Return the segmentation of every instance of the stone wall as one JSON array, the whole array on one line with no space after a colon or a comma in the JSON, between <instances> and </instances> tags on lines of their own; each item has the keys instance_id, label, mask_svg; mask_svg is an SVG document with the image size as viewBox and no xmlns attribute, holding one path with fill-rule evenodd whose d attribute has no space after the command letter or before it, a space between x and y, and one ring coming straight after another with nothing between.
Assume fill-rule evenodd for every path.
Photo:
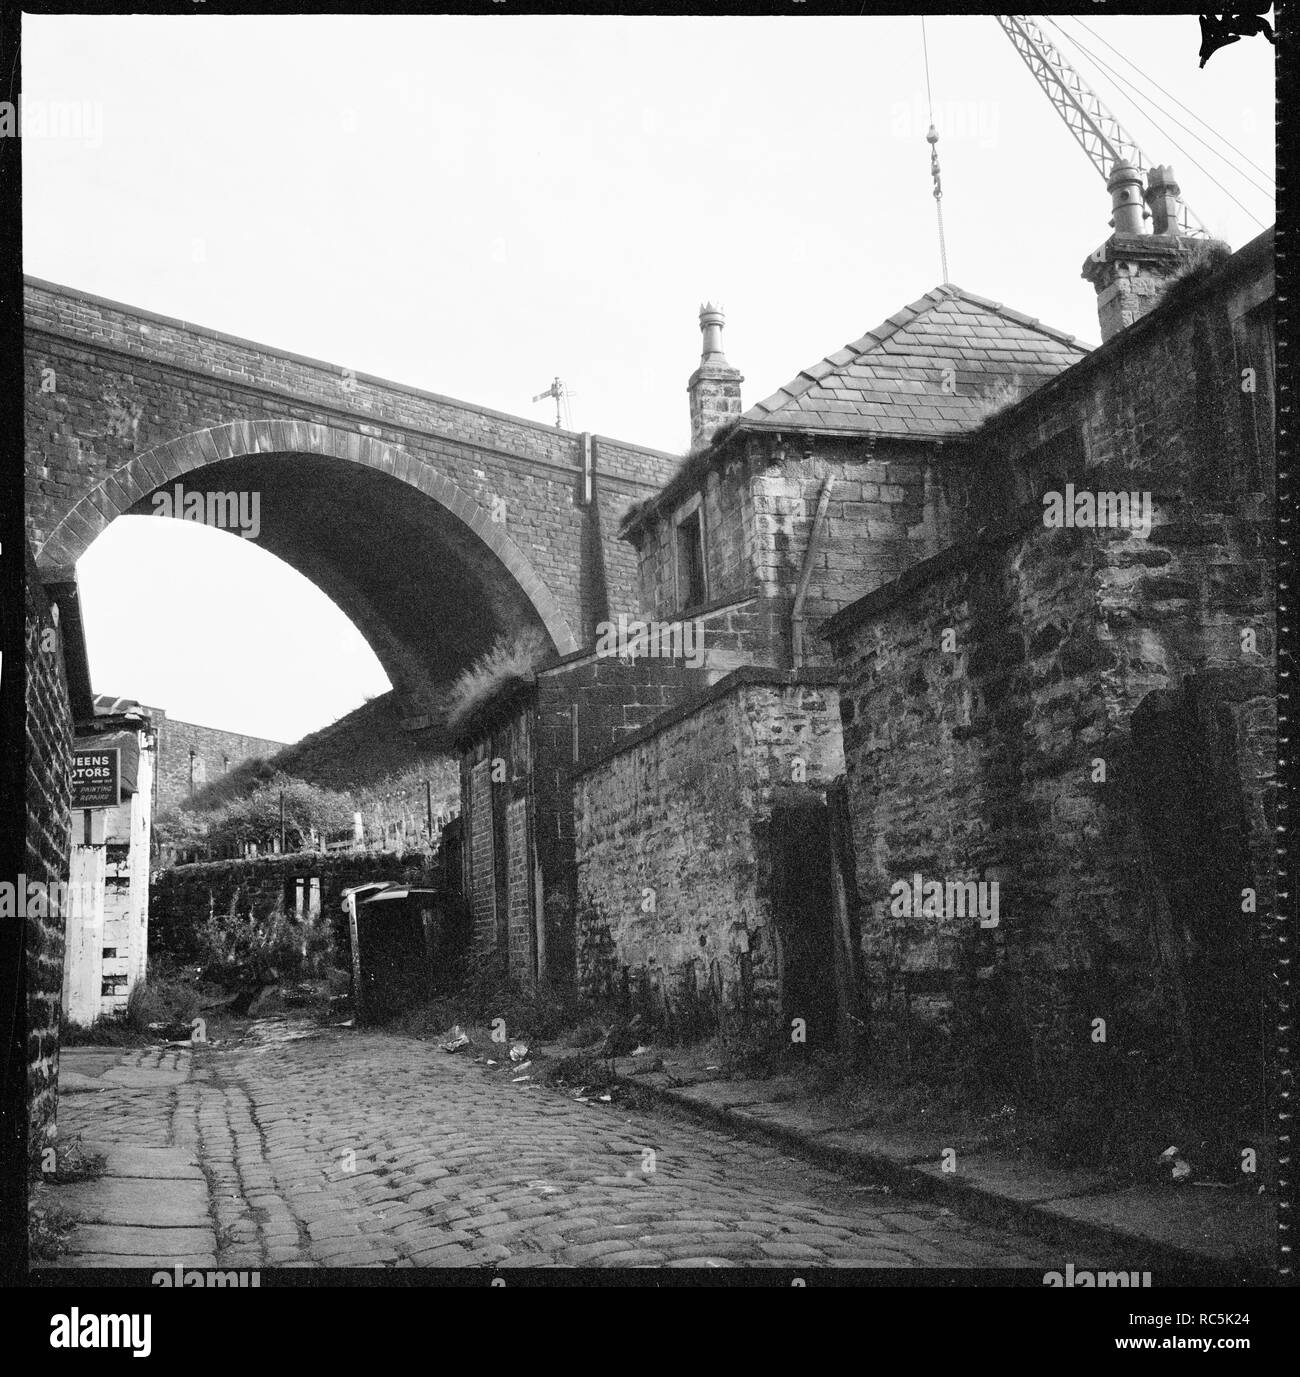
<instances>
[{"instance_id":1,"label":"stone wall","mask_svg":"<svg viewBox=\"0 0 1300 1377\"><path fill-rule=\"evenodd\" d=\"M246 860L233 860L176 866L156 874L150 888L150 950L177 960L192 961L199 955L195 932L210 916L236 912L256 922L279 910L293 915L296 907L295 882L304 880L304 907L312 879L319 882L320 913L333 937L334 963L342 967L347 965L348 939L346 917L341 908L343 889L371 881L388 880L436 888L444 883L441 867L424 856L322 855L318 853L299 853Z\"/></svg>"},{"instance_id":2,"label":"stone wall","mask_svg":"<svg viewBox=\"0 0 1300 1377\"><path fill-rule=\"evenodd\" d=\"M702 695L670 711L577 774L573 787L577 851L577 927L579 987L592 998L611 998L629 990L654 1022L674 1035L747 1002L744 1015L774 1014L779 998L770 886L763 862L763 829L777 803L823 789L843 771L837 693L829 676L742 668Z\"/></svg>"},{"instance_id":3,"label":"stone wall","mask_svg":"<svg viewBox=\"0 0 1300 1377\"><path fill-rule=\"evenodd\" d=\"M876 1005L927 996L959 1017L998 991L999 1046L1014 1061L1023 1037L1038 1088L1064 1096L1077 1068L1097 1062L1092 1021L1104 1018L1108 1048L1130 1068L1174 1058L1215 1079L1225 1104L1251 1098L1258 1081L1263 915L1271 909L1274 743L1271 493L1271 353L1268 260L1252 246L1198 294L1172 300L985 429L981 464L948 489L959 542L846 609L826 627L840 667L848 786L864 912L861 941ZM1081 490L1150 492L1151 530L1045 526L1042 493L1070 482ZM899 911L889 887L919 874L927 881L999 883L999 923ZM1254 370L1261 391L1243 392L1246 368ZM1001 503L998 522L969 537Z\"/></svg>"},{"instance_id":4,"label":"stone wall","mask_svg":"<svg viewBox=\"0 0 1300 1377\"><path fill-rule=\"evenodd\" d=\"M26 563L25 653L26 659L26 793L27 806L25 880L51 883L68 880L70 843L70 759L73 725L62 645L52 614L52 607L28 549ZM60 1024L65 933L62 913L26 918L26 1007L29 1121L29 1149L34 1152L53 1143L56 1131Z\"/></svg>"},{"instance_id":5,"label":"stone wall","mask_svg":"<svg viewBox=\"0 0 1300 1377\"><path fill-rule=\"evenodd\" d=\"M665 481L676 461L669 455L603 437L576 434L355 372L346 366L309 359L29 278L25 289L28 525L42 564L70 565L108 521L145 494L121 486L136 460L186 436L205 436L175 462L150 460L142 480L151 488L183 476L188 489L203 486L203 468L271 448L320 458L313 470L294 465L296 492L278 497L266 470L253 477L246 463L239 486L262 487L263 543L311 577L360 625L393 678L403 660L385 609L374 605L385 578L358 579L358 562L375 561L375 548L345 559L353 568L336 571L342 552L313 549L289 530L295 496L317 534L333 503L352 501L335 478L352 483L361 464L432 494L453 512L446 522L444 574L460 565L505 604L502 559L536 609L544 609L561 652L586 642L591 628L608 610L635 610L635 556L614 534L621 512ZM393 559L418 556L403 537L384 546L383 573ZM222 455L213 439L215 429L234 424L237 431ZM436 597L438 589L413 564L410 578ZM593 503L586 502L584 470L590 454ZM325 493L316 493L311 473L329 473ZM343 520L329 532L334 543L348 530ZM63 520L93 490L98 498ZM412 505L409 487L394 511ZM354 461L341 471L333 459ZM567 644L560 618L573 635Z\"/></svg>"},{"instance_id":6,"label":"stone wall","mask_svg":"<svg viewBox=\"0 0 1300 1377\"><path fill-rule=\"evenodd\" d=\"M155 805L158 810L178 805L208 784L216 782L233 767L246 760L272 757L284 748L284 743L198 725L169 717L163 709L146 708L157 734Z\"/></svg>"},{"instance_id":7,"label":"stone wall","mask_svg":"<svg viewBox=\"0 0 1300 1377\"><path fill-rule=\"evenodd\" d=\"M673 511L694 494L701 495L706 533L705 554L711 604L752 597L754 624L745 644L746 662L787 667L791 662L791 618L823 486L832 480L802 608L807 626L804 664L829 665L832 654L816 633L820 622L942 547L948 533L936 451L913 444L863 437L747 438L738 435L720 463L699 472L698 482L642 529L634 528L643 615L665 619L676 615Z\"/></svg>"}]
</instances>

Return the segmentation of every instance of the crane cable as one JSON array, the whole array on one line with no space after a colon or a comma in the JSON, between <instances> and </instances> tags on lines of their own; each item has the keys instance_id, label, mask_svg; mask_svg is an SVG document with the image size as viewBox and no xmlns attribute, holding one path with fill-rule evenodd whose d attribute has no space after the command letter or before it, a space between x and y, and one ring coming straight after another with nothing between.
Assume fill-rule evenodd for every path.
<instances>
[{"instance_id":1,"label":"crane cable","mask_svg":"<svg viewBox=\"0 0 1300 1377\"><path fill-rule=\"evenodd\" d=\"M925 17L921 15L924 63L927 91L927 104L929 123L926 139L931 146L931 172L936 209L942 276L942 284L948 284L949 276L942 212L942 191L937 146L939 135L934 125L931 84Z\"/></svg>"}]
</instances>

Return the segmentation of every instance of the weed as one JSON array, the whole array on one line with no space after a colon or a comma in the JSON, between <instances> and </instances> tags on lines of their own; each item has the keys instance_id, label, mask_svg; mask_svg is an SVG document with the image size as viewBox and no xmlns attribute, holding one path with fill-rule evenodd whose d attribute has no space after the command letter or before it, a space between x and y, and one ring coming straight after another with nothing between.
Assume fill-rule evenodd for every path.
<instances>
[{"instance_id":1,"label":"weed","mask_svg":"<svg viewBox=\"0 0 1300 1377\"><path fill-rule=\"evenodd\" d=\"M80 1220L66 1207L51 1200L45 1190L38 1188L31 1193L28 1210L28 1231L29 1255L32 1262L53 1262L67 1251L67 1240Z\"/></svg>"},{"instance_id":2,"label":"weed","mask_svg":"<svg viewBox=\"0 0 1300 1377\"><path fill-rule=\"evenodd\" d=\"M448 695L446 710L447 725L454 734L464 728L477 709L510 685L521 685L532 682L534 672L546 653L546 644L542 634L531 627L513 635L499 637L484 655L480 657L454 681Z\"/></svg>"},{"instance_id":3,"label":"weed","mask_svg":"<svg viewBox=\"0 0 1300 1377\"><path fill-rule=\"evenodd\" d=\"M103 1175L106 1168L106 1155L86 1148L78 1134L55 1148L52 1170L43 1170L39 1165L39 1157L33 1165L33 1175L35 1179L49 1183L70 1184L97 1179Z\"/></svg>"}]
</instances>

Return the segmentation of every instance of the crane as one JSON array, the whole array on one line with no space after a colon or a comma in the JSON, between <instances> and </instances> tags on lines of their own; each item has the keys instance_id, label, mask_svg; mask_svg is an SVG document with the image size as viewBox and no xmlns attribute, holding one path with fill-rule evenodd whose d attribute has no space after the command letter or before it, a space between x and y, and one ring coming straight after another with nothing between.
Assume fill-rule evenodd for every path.
<instances>
[{"instance_id":1,"label":"crane","mask_svg":"<svg viewBox=\"0 0 1300 1377\"><path fill-rule=\"evenodd\" d=\"M996 15L994 16L1071 132L1104 179L1116 163L1128 163L1145 174L1151 165L1144 153L1029 15ZM1187 237L1208 238L1208 231L1183 201L1179 206L1179 229Z\"/></svg>"}]
</instances>

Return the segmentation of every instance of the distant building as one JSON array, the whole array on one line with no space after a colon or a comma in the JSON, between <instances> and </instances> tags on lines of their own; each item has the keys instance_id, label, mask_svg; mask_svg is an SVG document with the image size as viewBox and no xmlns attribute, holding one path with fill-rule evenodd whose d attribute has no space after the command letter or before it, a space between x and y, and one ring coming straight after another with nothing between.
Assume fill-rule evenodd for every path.
<instances>
[{"instance_id":1,"label":"distant building","mask_svg":"<svg viewBox=\"0 0 1300 1377\"><path fill-rule=\"evenodd\" d=\"M286 748L286 743L203 726L173 718L159 707L144 708L153 723L157 739L157 769L155 808L158 813L176 807L244 761L274 756Z\"/></svg>"}]
</instances>

